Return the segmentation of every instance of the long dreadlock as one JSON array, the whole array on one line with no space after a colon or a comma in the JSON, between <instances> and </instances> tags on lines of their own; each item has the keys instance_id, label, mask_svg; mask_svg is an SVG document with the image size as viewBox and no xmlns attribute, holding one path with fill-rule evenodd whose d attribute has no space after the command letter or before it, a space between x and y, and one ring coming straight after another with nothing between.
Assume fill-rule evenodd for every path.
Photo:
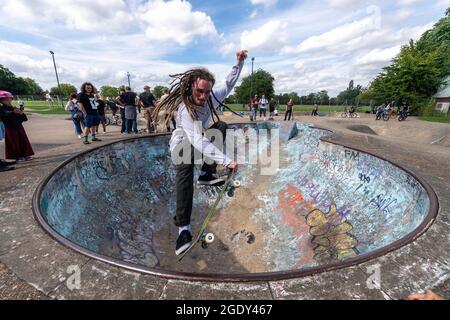
<instances>
[{"instance_id":1,"label":"long dreadlock","mask_svg":"<svg viewBox=\"0 0 450 320\"><path fill-rule=\"evenodd\" d=\"M167 115L164 121L164 125L168 126L176 111L180 104L184 103L188 112L193 120L198 120L198 113L203 107L195 105L192 95L192 88L195 82L199 79L205 80L211 82L214 87L215 80L214 76L206 69L201 68L199 69L192 69L180 74L170 75L173 79L171 85L168 96L161 101L157 106L154 112L155 118L161 111L165 111Z\"/></svg>"}]
</instances>

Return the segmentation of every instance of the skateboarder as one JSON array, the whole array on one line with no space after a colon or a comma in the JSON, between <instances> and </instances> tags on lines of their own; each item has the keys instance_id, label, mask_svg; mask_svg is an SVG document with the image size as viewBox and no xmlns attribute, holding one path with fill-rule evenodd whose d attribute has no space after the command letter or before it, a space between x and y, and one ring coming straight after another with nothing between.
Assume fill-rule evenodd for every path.
<instances>
[{"instance_id":1,"label":"skateboarder","mask_svg":"<svg viewBox=\"0 0 450 320\"><path fill-rule=\"evenodd\" d=\"M211 165L204 163L197 183L204 185L219 185L224 183L224 179L215 175L217 163L223 165L229 169L237 170L237 163L233 161L220 150L209 140L200 134L207 130L219 104L233 89L240 75L244 62L247 57L247 51L240 51L236 55L238 61L227 78L225 87L213 90L215 80L212 74L206 69L193 69L181 74L173 76L177 82L172 86L168 95L157 107L155 112L157 115L161 111L167 112L169 116L165 120L165 126L169 125L172 116L176 114L176 128L173 132L170 142L170 148L176 172L176 215L174 219L175 224L179 229L179 236L177 240L175 254L179 255L189 248L192 242L191 228L190 224L193 201L194 148L205 157L215 161ZM185 150L191 151L190 161L179 163ZM219 121L214 123L213 127L223 132L226 130L226 124Z\"/></svg>"}]
</instances>

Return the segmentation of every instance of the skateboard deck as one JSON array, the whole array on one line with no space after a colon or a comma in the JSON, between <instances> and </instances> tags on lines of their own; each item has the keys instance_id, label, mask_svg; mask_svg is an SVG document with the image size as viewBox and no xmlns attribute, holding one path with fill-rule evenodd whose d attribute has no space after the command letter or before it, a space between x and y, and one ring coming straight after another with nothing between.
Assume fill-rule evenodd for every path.
<instances>
[{"instance_id":1,"label":"skateboard deck","mask_svg":"<svg viewBox=\"0 0 450 320\"><path fill-rule=\"evenodd\" d=\"M178 261L181 261L195 246L198 242L202 242L202 247L206 248L206 246L214 241L214 235L211 233L206 233L205 231L208 224L212 217L216 211L219 204L226 192L229 197L232 197L234 194L234 189L240 186L240 182L233 179L234 175L234 171L230 171L228 174L224 184L220 189L219 193L214 203L210 208L206 217L204 220L196 238L193 241L189 248L179 257Z\"/></svg>"}]
</instances>

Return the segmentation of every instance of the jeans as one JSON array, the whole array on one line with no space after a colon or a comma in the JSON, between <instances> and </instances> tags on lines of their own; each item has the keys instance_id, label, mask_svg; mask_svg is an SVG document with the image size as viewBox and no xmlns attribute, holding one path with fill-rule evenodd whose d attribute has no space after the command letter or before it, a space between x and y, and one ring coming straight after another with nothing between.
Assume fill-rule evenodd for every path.
<instances>
[{"instance_id":1,"label":"jeans","mask_svg":"<svg viewBox=\"0 0 450 320\"><path fill-rule=\"evenodd\" d=\"M260 117L260 119L263 114L265 118L266 116L266 108L260 108L260 113L259 111Z\"/></svg>"},{"instance_id":2,"label":"jeans","mask_svg":"<svg viewBox=\"0 0 450 320\"><path fill-rule=\"evenodd\" d=\"M137 119L126 119L126 130L124 130L128 133L131 133L132 130L134 133L138 133L137 126Z\"/></svg>"},{"instance_id":3,"label":"jeans","mask_svg":"<svg viewBox=\"0 0 450 320\"><path fill-rule=\"evenodd\" d=\"M74 118L74 115L76 115L76 112L71 112L71 118L74 124L76 134L81 135L83 133L82 130L81 125L81 121L77 119Z\"/></svg>"},{"instance_id":4,"label":"jeans","mask_svg":"<svg viewBox=\"0 0 450 320\"><path fill-rule=\"evenodd\" d=\"M258 109L256 108L252 108L253 120L254 121L256 121Z\"/></svg>"},{"instance_id":5,"label":"jeans","mask_svg":"<svg viewBox=\"0 0 450 320\"><path fill-rule=\"evenodd\" d=\"M288 117L288 120L291 120L292 112L292 110L287 110L285 115L285 119L284 120L286 121ZM288 116L289 114L289 118Z\"/></svg>"},{"instance_id":6,"label":"jeans","mask_svg":"<svg viewBox=\"0 0 450 320\"><path fill-rule=\"evenodd\" d=\"M122 108L120 108L120 114L122 122L121 129L121 133L127 132L126 131L126 123L127 121L125 117L125 110Z\"/></svg>"},{"instance_id":7,"label":"jeans","mask_svg":"<svg viewBox=\"0 0 450 320\"><path fill-rule=\"evenodd\" d=\"M194 170L194 147L191 145L191 162L188 164L181 164L175 165L176 175L176 183L175 187L176 191L176 215L174 219L174 224L178 227L186 226L190 224L191 220L192 209L194 188L193 184ZM217 165L216 163L210 164L203 163L201 170L207 173L215 173ZM221 131L225 140L225 137L227 125L223 122L219 122L211 127Z\"/></svg>"}]
</instances>

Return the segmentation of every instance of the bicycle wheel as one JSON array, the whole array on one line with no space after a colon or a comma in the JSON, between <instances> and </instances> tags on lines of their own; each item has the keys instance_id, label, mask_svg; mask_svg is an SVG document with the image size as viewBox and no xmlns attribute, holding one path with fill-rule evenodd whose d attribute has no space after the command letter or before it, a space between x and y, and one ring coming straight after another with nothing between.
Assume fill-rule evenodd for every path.
<instances>
[{"instance_id":1,"label":"bicycle wheel","mask_svg":"<svg viewBox=\"0 0 450 320\"><path fill-rule=\"evenodd\" d=\"M105 125L108 126L111 124L111 118L110 117L106 117Z\"/></svg>"},{"instance_id":2,"label":"bicycle wheel","mask_svg":"<svg viewBox=\"0 0 450 320\"><path fill-rule=\"evenodd\" d=\"M385 121L389 121L390 117L390 115L388 114L384 114L383 117L384 122Z\"/></svg>"},{"instance_id":3,"label":"bicycle wheel","mask_svg":"<svg viewBox=\"0 0 450 320\"><path fill-rule=\"evenodd\" d=\"M342 118L346 118L347 117L347 113L342 113L341 116Z\"/></svg>"}]
</instances>

